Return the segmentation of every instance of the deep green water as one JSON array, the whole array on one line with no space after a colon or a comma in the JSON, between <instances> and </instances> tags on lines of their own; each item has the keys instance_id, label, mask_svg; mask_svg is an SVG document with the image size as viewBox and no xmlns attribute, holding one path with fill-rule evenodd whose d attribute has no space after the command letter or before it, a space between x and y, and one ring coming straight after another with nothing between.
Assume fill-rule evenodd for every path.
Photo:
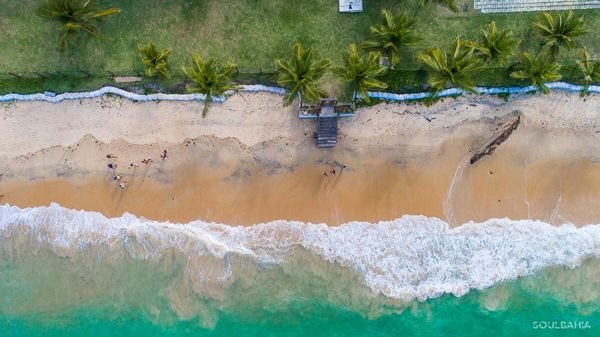
<instances>
[{"instance_id":1,"label":"deep green water","mask_svg":"<svg viewBox=\"0 0 600 337\"><path fill-rule=\"evenodd\" d=\"M368 318L343 306L291 292L283 305L263 306L256 302L241 302L238 307L232 306L222 310L214 300L205 301L209 319L197 317L183 319L171 311L160 292L173 269L160 269L139 285L139 289L123 278L125 272L138 276L152 271L145 266L135 267L130 264L115 272L115 283L107 282L114 290L97 297L74 287L78 284L87 282L81 274L78 281L60 257L44 261L55 271L62 269L64 279L58 280L66 287L57 290L58 296L70 286L84 294L78 303L38 293L43 288L42 283L58 284L44 277L56 277L56 273L44 274L34 282L23 278L36 276L35 271L4 261L0 270L0 303L3 309L0 315L0 336L24 337L43 336L51 337L92 336L347 336L600 336L600 306L598 281L595 276L600 263L596 260L587 261L579 268L570 270L560 267L551 268L539 274L500 284L484 291L473 291L462 297L447 295L423 302L413 301L400 313L387 313ZM25 259L32 266L36 266L36 257L30 256ZM25 253L12 262L24 262ZM153 313L149 308L160 308L160 314ZM269 287L268 283L256 286ZM118 290L119 282L124 286Z\"/></svg>"},{"instance_id":2,"label":"deep green water","mask_svg":"<svg viewBox=\"0 0 600 337\"><path fill-rule=\"evenodd\" d=\"M217 325L213 328L203 328L195 321L180 321L170 324L160 325L152 322L134 308L122 308L109 314L104 311L90 308L62 314L60 321L40 324L39 317L9 317L4 315L0 317L1 336L201 336L482 336L491 334L497 336L598 336L600 329L600 316L596 313L582 315L574 306L564 305L553 299L542 299L520 290L503 310L489 311L482 308L478 300L479 294L468 295L460 299L453 298L449 296L419 304L401 314L394 314L370 320L350 311L315 301L299 300L296 304L297 308L284 312L273 312L270 316L258 319L246 318L230 313L221 313ZM535 329L533 323L537 321L571 321L584 322L581 329Z\"/></svg>"}]
</instances>

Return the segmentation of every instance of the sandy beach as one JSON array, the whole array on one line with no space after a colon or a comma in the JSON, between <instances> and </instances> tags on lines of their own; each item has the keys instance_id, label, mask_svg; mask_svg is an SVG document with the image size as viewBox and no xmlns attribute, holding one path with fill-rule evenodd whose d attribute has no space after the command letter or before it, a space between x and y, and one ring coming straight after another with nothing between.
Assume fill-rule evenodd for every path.
<instances>
[{"instance_id":1,"label":"sandy beach","mask_svg":"<svg viewBox=\"0 0 600 337\"><path fill-rule=\"evenodd\" d=\"M600 152L597 147L600 129L600 96L591 96L583 100L576 94L554 93L550 95L516 96L507 101L492 96L469 96L445 100L428 108L419 104L380 104L359 110L356 116L340 121L340 135L336 149L318 149L314 143L315 121L299 120L294 107L282 107L280 95L240 93L211 108L208 118L201 118L201 104L194 102L137 103L114 97L54 104L41 102L2 103L0 107L0 202L22 206L38 206L56 202L65 207L99 211L109 216L118 216L126 212L152 219L185 222L197 219L233 224L247 225L277 219L296 220L334 225L351 221L374 221L394 219L406 214L419 214L441 218L454 225L497 217L516 219L538 219L555 224L570 222L580 225L597 222L600 217ZM521 112L522 122L512 136L493 153L473 165L468 164L469 157L498 132L498 121L516 111ZM116 173L128 187L121 190L113 179ZM169 157L164 161L158 156L166 149ZM144 165L141 160L150 156L153 162ZM114 172L107 167L110 162L118 165ZM105 158L112 153L118 158Z\"/></svg>"}]
</instances>

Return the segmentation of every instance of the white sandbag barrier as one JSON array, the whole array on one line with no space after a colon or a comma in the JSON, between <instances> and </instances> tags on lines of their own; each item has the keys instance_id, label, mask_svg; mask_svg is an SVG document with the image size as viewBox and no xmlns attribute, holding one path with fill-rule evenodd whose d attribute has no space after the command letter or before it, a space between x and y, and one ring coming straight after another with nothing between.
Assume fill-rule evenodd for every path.
<instances>
[{"instance_id":1,"label":"white sandbag barrier","mask_svg":"<svg viewBox=\"0 0 600 337\"><path fill-rule=\"evenodd\" d=\"M153 94L137 94L118 88L110 86L106 86L94 91L86 92L79 92L55 94L56 93L48 92L33 94L8 94L0 96L0 102L23 101L45 101L53 103L58 103L64 100L76 100L96 98L110 94L117 95L135 101L203 101L206 95L200 94L165 94L161 93ZM431 96L430 92L399 94L380 92L368 92L368 97L389 101L404 101L425 99ZM493 95L502 94L519 94L535 92L539 89L534 86L528 86L526 87L476 87L475 92L482 94L489 94ZM242 85L239 91L244 92L263 92L283 95L287 92L284 88L264 86L263 85ZM571 84L563 82L551 82L546 84L551 89L572 92L581 92L585 86ZM439 92L436 97L458 96L469 92L465 90L456 88L451 88ZM589 93L600 93L600 85L590 85L588 89ZM213 97L213 102L223 102L227 96L234 94L229 91L225 96Z\"/></svg>"},{"instance_id":2,"label":"white sandbag barrier","mask_svg":"<svg viewBox=\"0 0 600 337\"><path fill-rule=\"evenodd\" d=\"M505 94L524 94L539 91L538 87L534 86L527 86L525 87L475 87L475 92L481 94L488 94L492 95ZM375 98L390 101L401 101L418 100L428 98L433 94L427 92L414 93L406 94L397 94L381 92L368 92L367 95L371 98ZM550 82L545 84L549 89L560 90L570 92L579 92L583 91L584 87L583 85L578 85L562 82ZM469 91L457 88L451 88L439 92L436 97L458 96L466 93L470 93ZM589 93L600 93L600 86L596 85L591 85L587 88Z\"/></svg>"},{"instance_id":3,"label":"white sandbag barrier","mask_svg":"<svg viewBox=\"0 0 600 337\"><path fill-rule=\"evenodd\" d=\"M205 95L201 94L164 94L160 93L156 94L138 94L114 87L110 86L106 86L94 91L86 92L78 92L57 94L55 95L50 92L24 95L20 94L9 94L0 96L0 102L15 101L47 101L53 103L58 103L64 100L76 100L96 98L110 94L116 95L135 101L157 101L161 100L168 101L204 101ZM218 102L222 102L225 98L219 97L213 99Z\"/></svg>"},{"instance_id":4,"label":"white sandbag barrier","mask_svg":"<svg viewBox=\"0 0 600 337\"><path fill-rule=\"evenodd\" d=\"M277 94L282 95L286 94L286 90L284 88L276 87L272 87L261 85L242 85L240 91L247 92L263 92Z\"/></svg>"},{"instance_id":5,"label":"white sandbag barrier","mask_svg":"<svg viewBox=\"0 0 600 337\"><path fill-rule=\"evenodd\" d=\"M8 94L0 96L0 102L19 101L45 101L53 103L58 103L67 100L76 100L96 98L109 94L117 95L135 101L204 101L206 95L202 94L165 94L161 93L153 94L137 94L118 88L110 86L106 86L94 91L86 92L78 92L57 94L47 91L43 93L33 94ZM276 87L271 87L260 85L247 85L241 87L240 91L247 92L265 92L277 94L285 94L285 89ZM217 97L213 97L213 101L222 103L225 99L224 95ZM229 92L228 95L234 94Z\"/></svg>"}]
</instances>

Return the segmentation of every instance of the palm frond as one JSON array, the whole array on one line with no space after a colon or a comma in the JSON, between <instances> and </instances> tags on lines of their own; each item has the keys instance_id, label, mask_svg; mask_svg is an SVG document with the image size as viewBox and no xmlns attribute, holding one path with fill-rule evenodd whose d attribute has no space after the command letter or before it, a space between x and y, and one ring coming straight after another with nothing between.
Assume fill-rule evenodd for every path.
<instances>
[{"instance_id":1,"label":"palm frond","mask_svg":"<svg viewBox=\"0 0 600 337\"><path fill-rule=\"evenodd\" d=\"M543 39L541 45L550 47L550 50L554 59L557 55L560 48L572 49L576 44L575 38L587 33L588 31L585 27L583 16L574 16L573 12L569 11L564 17L563 13L558 13L554 16L544 11L540 16L539 20L535 21L533 25L541 34Z\"/></svg>"},{"instance_id":2,"label":"palm frond","mask_svg":"<svg viewBox=\"0 0 600 337\"><path fill-rule=\"evenodd\" d=\"M394 17L391 12L383 9L382 14L383 18L382 23L371 27L371 33L372 37L363 42L362 47L366 49L375 49L380 51L389 57L392 65L397 65L400 61L400 55L402 50L414 45L421 40L416 34L414 30L416 24L416 20L410 18L406 12L402 12L398 15Z\"/></svg>"},{"instance_id":3,"label":"palm frond","mask_svg":"<svg viewBox=\"0 0 600 337\"><path fill-rule=\"evenodd\" d=\"M150 42L149 44L143 45L138 46L138 51L146 68L145 69L146 76L150 77L154 77L157 73L167 78L171 78L170 73L168 67L168 59L173 49L167 48L158 50L154 44Z\"/></svg>"},{"instance_id":4,"label":"palm frond","mask_svg":"<svg viewBox=\"0 0 600 337\"><path fill-rule=\"evenodd\" d=\"M382 90L387 88L387 84L377 79L385 73L386 69L379 64L380 53L376 52L371 52L367 54L366 58L361 57L357 44L351 44L344 56L344 66L335 68L332 71L341 78L345 82L351 85L355 93L353 96L353 100L356 93L360 94L365 102L371 102L366 92L372 89Z\"/></svg>"},{"instance_id":5,"label":"palm frond","mask_svg":"<svg viewBox=\"0 0 600 337\"><path fill-rule=\"evenodd\" d=\"M523 52L520 63L516 65L516 70L509 75L514 79L527 80L534 86L537 86L543 93L548 93L549 89L545 83L560 80L562 77L560 73L561 66L556 62L543 55L533 56L526 52Z\"/></svg>"},{"instance_id":6,"label":"palm frond","mask_svg":"<svg viewBox=\"0 0 600 337\"><path fill-rule=\"evenodd\" d=\"M506 60L506 58L512 54L521 41L513 36L512 31L508 29L499 31L497 29L495 21L492 21L481 30L480 40L479 44L481 47L478 51L487 62L502 63Z\"/></svg>"},{"instance_id":7,"label":"palm frond","mask_svg":"<svg viewBox=\"0 0 600 337\"><path fill-rule=\"evenodd\" d=\"M300 94L310 101L316 101L325 96L325 92L320 87L318 83L320 79L331 65L330 61L325 59L318 59L313 49L309 48L305 49L300 43L296 43L293 48L292 57L286 60L284 59L276 60L275 64L277 68L277 76L276 80L278 84L288 89L288 92L284 98L284 105L288 105L292 103L296 96Z\"/></svg>"},{"instance_id":8,"label":"palm frond","mask_svg":"<svg viewBox=\"0 0 600 337\"><path fill-rule=\"evenodd\" d=\"M193 83L187 87L188 92L193 93L200 93L205 95L204 106L202 117L206 117L214 97L223 96L226 92L236 90L240 87L232 81L232 77L236 71L236 65L231 63L224 63L215 58L205 60L197 52L193 56L193 67L182 67L183 71Z\"/></svg>"},{"instance_id":9,"label":"palm frond","mask_svg":"<svg viewBox=\"0 0 600 337\"><path fill-rule=\"evenodd\" d=\"M101 34L96 24L102 18L119 13L120 9L116 7L101 9L97 6L93 0L48 0L35 11L38 16L55 20L61 23L63 31L60 36L58 50L62 52L69 48L69 39L72 34L80 32L85 32L98 39L105 39L105 36Z\"/></svg>"},{"instance_id":10,"label":"palm frond","mask_svg":"<svg viewBox=\"0 0 600 337\"><path fill-rule=\"evenodd\" d=\"M483 63L480 58L475 55L473 46L464 43L460 38L456 38L452 52L445 52L438 48L432 48L418 55L417 59L427 71L428 75L428 83L434 92L434 95L450 85L459 87L466 90L474 90L474 84L473 76L477 70L481 69Z\"/></svg>"},{"instance_id":11,"label":"palm frond","mask_svg":"<svg viewBox=\"0 0 600 337\"><path fill-rule=\"evenodd\" d=\"M584 51L582 59L576 61L580 75L581 80L584 84L584 88L581 95L586 95L590 84L594 82L600 83L600 62L595 62L591 60L590 54L586 51Z\"/></svg>"}]
</instances>

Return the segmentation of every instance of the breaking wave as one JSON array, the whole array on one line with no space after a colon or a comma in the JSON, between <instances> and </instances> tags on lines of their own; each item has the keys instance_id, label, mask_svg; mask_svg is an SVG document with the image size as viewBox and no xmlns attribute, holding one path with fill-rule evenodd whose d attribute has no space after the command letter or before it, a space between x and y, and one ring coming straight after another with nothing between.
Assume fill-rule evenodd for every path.
<instances>
[{"instance_id":1,"label":"breaking wave","mask_svg":"<svg viewBox=\"0 0 600 337\"><path fill-rule=\"evenodd\" d=\"M458 296L464 295L472 289L485 289L497 283L533 273L545 267L563 265L572 268L576 267L586 258L600 256L600 225L590 225L580 228L567 224L557 227L542 222L526 220L491 219L481 223L468 223L454 229L439 219L422 216L405 216L395 220L376 223L352 222L336 227L291 221L277 221L245 227L193 221L187 224L175 224L153 221L127 214L117 218L108 218L96 212L70 210L53 203L50 207L20 208L7 205L0 206L0 251L25 249L33 243L63 257L74 257L87 251L95 251L96 257L101 246L105 257L126 255L136 260L160 261L167 254L175 254L178 258L185 257L186 265L183 270L195 291L209 297L223 296L225 286L241 278L241 273L260 273L260 269L270 269L274 266L284 266L293 260L306 274L310 264L328 264L343 271L361 287L369 289L372 296L380 296L402 302L432 298L448 293ZM339 282L337 275L330 278L313 270L313 276L319 274L322 282ZM222 294L217 296L214 289L218 289Z\"/></svg>"}]
</instances>

